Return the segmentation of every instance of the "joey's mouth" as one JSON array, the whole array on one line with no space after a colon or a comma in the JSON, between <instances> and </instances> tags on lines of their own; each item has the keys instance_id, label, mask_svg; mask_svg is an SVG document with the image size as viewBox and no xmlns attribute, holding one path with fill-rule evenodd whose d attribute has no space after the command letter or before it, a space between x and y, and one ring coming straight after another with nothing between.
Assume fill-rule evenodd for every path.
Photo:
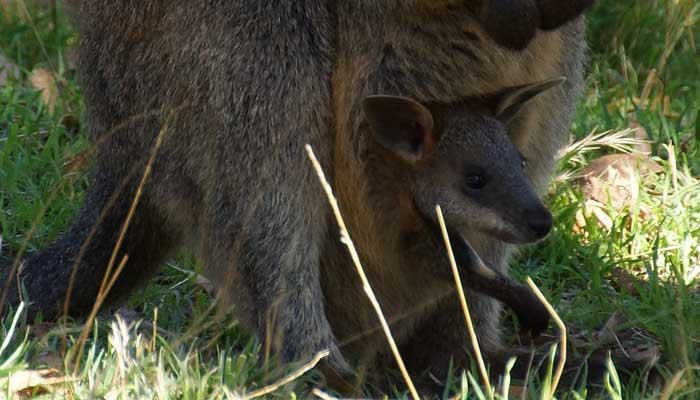
<instances>
[{"instance_id":1,"label":"joey's mouth","mask_svg":"<svg viewBox=\"0 0 700 400\"><path fill-rule=\"evenodd\" d=\"M483 230L483 232L493 237L506 243L513 244L523 244L532 242L535 240L525 238L521 235L513 234L515 233L502 229L492 228Z\"/></svg>"},{"instance_id":2,"label":"joey's mouth","mask_svg":"<svg viewBox=\"0 0 700 400\"><path fill-rule=\"evenodd\" d=\"M542 235L531 232L525 233L517 233L507 230L495 228L488 228L481 231L486 234L493 237L506 243L513 244L527 244L536 242L546 237L546 235Z\"/></svg>"}]
</instances>

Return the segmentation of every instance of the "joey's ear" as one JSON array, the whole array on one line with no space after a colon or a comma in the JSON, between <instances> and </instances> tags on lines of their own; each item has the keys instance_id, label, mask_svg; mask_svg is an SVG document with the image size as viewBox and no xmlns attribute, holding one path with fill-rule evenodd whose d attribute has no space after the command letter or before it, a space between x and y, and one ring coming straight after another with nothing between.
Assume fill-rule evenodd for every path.
<instances>
[{"instance_id":1,"label":"joey's ear","mask_svg":"<svg viewBox=\"0 0 700 400\"><path fill-rule=\"evenodd\" d=\"M505 124L509 122L518 112L525 103L541 93L566 81L566 77L558 77L552 79L525 85L510 88L501 93L497 101L494 111L497 118Z\"/></svg>"},{"instance_id":2,"label":"joey's ear","mask_svg":"<svg viewBox=\"0 0 700 400\"><path fill-rule=\"evenodd\" d=\"M394 96L375 95L366 97L363 103L364 111L368 122L378 143L394 153L405 161L411 163L419 162L431 152L435 145L435 140L433 134L434 123L432 114L425 106L410 98Z\"/></svg>"}]
</instances>

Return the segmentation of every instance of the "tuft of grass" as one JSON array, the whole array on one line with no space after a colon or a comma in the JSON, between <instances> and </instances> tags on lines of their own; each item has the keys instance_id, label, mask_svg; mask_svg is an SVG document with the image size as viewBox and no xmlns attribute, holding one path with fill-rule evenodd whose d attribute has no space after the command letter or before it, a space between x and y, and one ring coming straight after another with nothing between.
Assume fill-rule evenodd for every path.
<instances>
[{"instance_id":1,"label":"tuft of grass","mask_svg":"<svg viewBox=\"0 0 700 400\"><path fill-rule=\"evenodd\" d=\"M700 74L699 34L700 4L692 0L599 0L589 14L590 57L587 85L572 128L572 144L562 154L559 179L552 184L546 197L556 219L553 231L545 241L524 248L512 264L515 275L531 275L573 332L589 338L616 312L626 316L618 331L634 329L641 344L660 345L662 357L657 370L667 380L661 389L647 383L643 374L623 383L611 363L603 394L615 399L673 398L692 397L700 390L698 370L700 315L698 284L700 269ZM0 323L0 397L11 398L9 379L20 372L53 369L69 380L34 387L25 393L44 398L123 398L234 399L286 376L295 366L260 367L256 362L260 345L232 320L213 318L211 297L197 284L192 258L184 253L170 262L148 287L139 290L126 305L142 322L98 319L90 332L77 370L66 361L76 352L82 326L69 322L57 325L27 324L20 309ZM88 183L88 171L79 166L88 142L84 124L85 110L70 59L77 37L58 4L57 9L29 5L27 15L0 11L0 55L15 71L0 88L0 251L35 251L54 239L71 221ZM588 200L576 179L582 169L599 156L627 151L637 143L630 129L642 127L651 143L651 157L661 168L661 172L632 179L633 202L618 208L607 201L598 208L613 222L610 229L600 224L596 215L584 212ZM469 371L448 377L442 398L487 398L487 390L478 382L479 370L475 364ZM57 102L51 109L29 80L34 70L48 69L57 89ZM308 383L320 381L313 370L270 396L297 398L311 396ZM541 399L553 377L552 366L539 382L531 379L522 398ZM492 397L502 400L520 386L506 376ZM556 396L567 400L593 397L592 388L581 387ZM634 278L632 285L619 280L620 270ZM389 397L409 398L408 394L396 389Z\"/></svg>"}]
</instances>

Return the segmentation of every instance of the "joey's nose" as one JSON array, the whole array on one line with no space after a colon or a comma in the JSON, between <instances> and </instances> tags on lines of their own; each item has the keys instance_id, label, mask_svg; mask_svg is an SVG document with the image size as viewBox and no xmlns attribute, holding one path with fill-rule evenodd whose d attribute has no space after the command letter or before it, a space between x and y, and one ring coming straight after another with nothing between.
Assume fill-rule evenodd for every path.
<instances>
[{"instance_id":1,"label":"joey's nose","mask_svg":"<svg viewBox=\"0 0 700 400\"><path fill-rule=\"evenodd\" d=\"M528 217L527 222L530 229L540 238L544 237L551 229L553 222L551 214L547 209L543 208L539 208L528 212Z\"/></svg>"}]
</instances>

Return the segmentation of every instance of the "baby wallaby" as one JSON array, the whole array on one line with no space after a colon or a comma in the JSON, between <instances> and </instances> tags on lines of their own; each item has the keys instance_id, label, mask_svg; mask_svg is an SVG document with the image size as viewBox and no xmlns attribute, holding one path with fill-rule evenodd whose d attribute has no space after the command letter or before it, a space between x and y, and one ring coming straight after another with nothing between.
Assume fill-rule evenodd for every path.
<instances>
[{"instance_id":1,"label":"baby wallaby","mask_svg":"<svg viewBox=\"0 0 700 400\"><path fill-rule=\"evenodd\" d=\"M506 243L529 243L543 238L552 227L552 216L537 195L525 174L526 162L513 144L508 133L508 124L527 101L542 92L563 82L563 77L509 89L488 99L470 99L458 104L422 104L410 98L380 95L367 97L364 102L364 110L377 142L400 160L399 163L414 169L415 178L410 189L413 205L424 222L436 236L441 234L437 226L435 206L440 205L443 211L452 247L459 267L469 274L463 279L466 286L501 301L514 310L524 331L536 336L548 327L549 313L532 291L500 272L486 266L462 233L477 230Z\"/></svg>"}]
</instances>

